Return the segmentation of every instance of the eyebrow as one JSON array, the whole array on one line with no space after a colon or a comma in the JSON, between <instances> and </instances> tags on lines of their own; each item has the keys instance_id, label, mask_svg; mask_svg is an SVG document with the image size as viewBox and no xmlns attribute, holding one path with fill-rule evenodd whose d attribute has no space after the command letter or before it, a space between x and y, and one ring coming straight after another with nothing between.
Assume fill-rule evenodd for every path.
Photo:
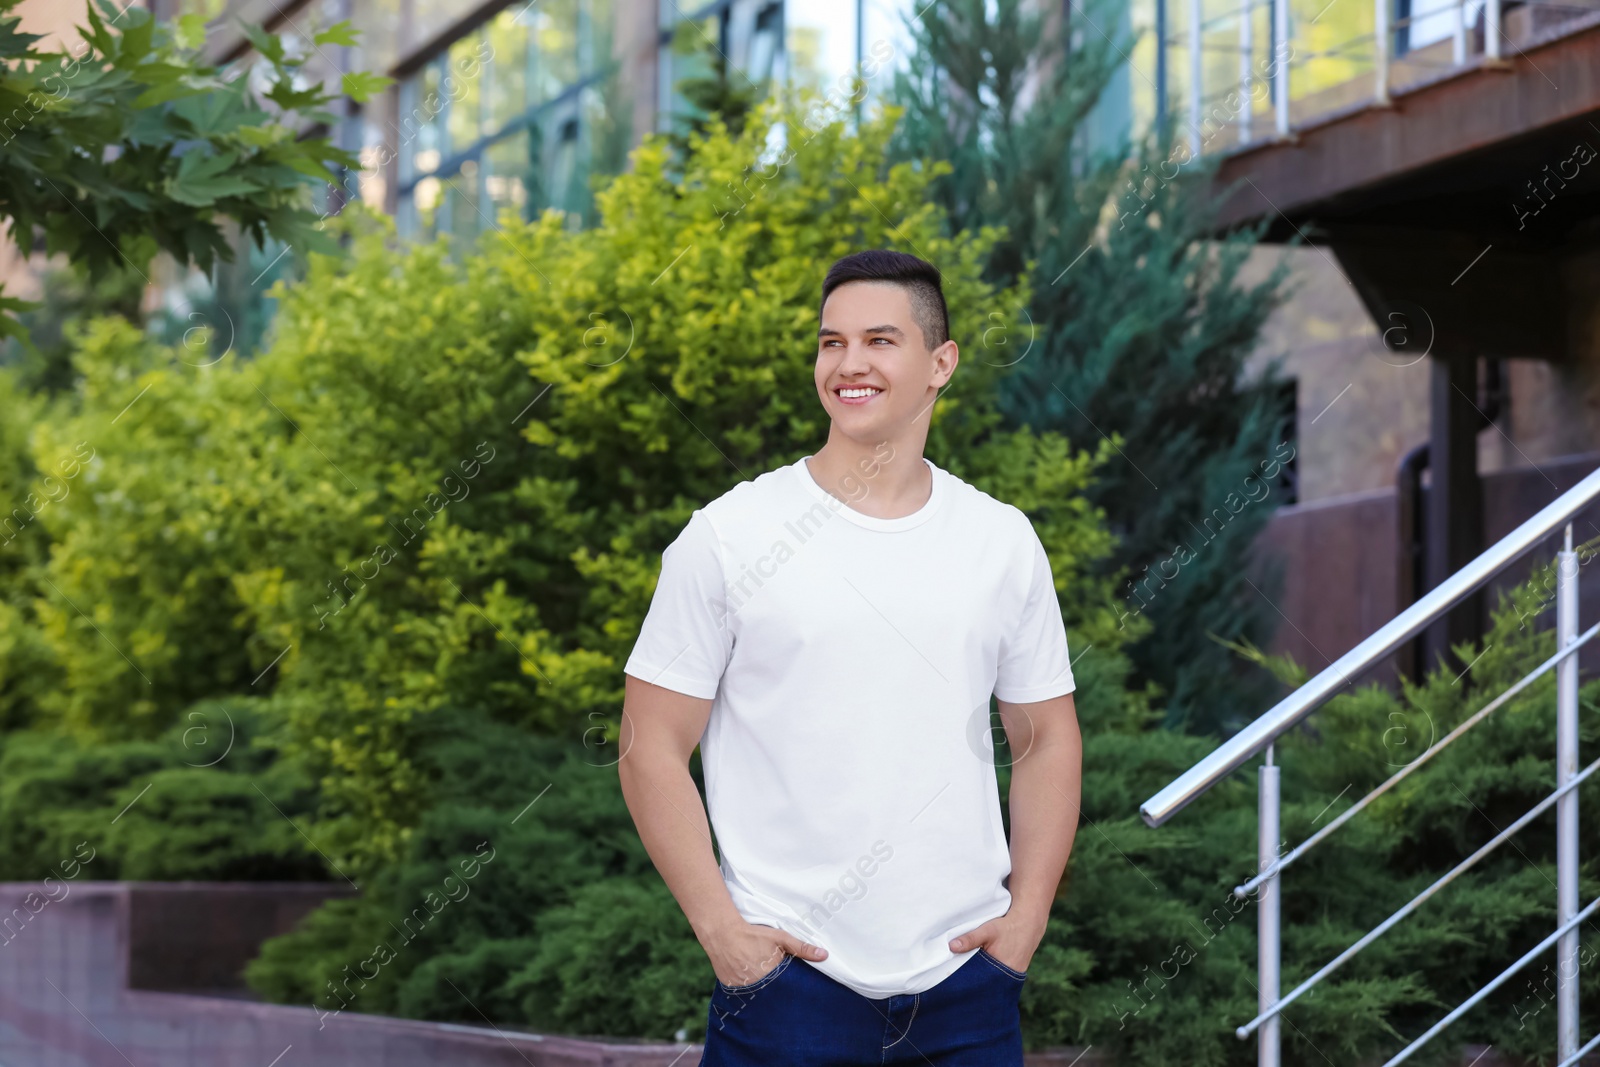
<instances>
[{"instance_id":1,"label":"eyebrow","mask_svg":"<svg viewBox=\"0 0 1600 1067\"><path fill-rule=\"evenodd\" d=\"M860 332L864 334L890 334L904 338L904 332L892 324L869 327ZM819 328L818 336L845 336L842 331L825 326Z\"/></svg>"}]
</instances>

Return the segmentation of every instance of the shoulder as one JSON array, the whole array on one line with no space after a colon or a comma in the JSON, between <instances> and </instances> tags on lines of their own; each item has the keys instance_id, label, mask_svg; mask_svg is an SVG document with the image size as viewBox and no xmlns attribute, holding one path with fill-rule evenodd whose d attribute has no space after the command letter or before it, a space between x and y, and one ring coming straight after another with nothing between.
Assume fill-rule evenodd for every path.
<instances>
[{"instance_id":1,"label":"shoulder","mask_svg":"<svg viewBox=\"0 0 1600 1067\"><path fill-rule=\"evenodd\" d=\"M698 511L721 536L728 536L772 514L775 506L793 498L795 487L792 465L786 465L738 483L705 505Z\"/></svg>"},{"instance_id":2,"label":"shoulder","mask_svg":"<svg viewBox=\"0 0 1600 1067\"><path fill-rule=\"evenodd\" d=\"M1038 539L1031 521L1023 511L1014 505L996 498L987 492L940 468L935 467L936 476L945 479L945 490L950 501L975 523L981 525L990 536L1015 544L1026 544Z\"/></svg>"}]
</instances>

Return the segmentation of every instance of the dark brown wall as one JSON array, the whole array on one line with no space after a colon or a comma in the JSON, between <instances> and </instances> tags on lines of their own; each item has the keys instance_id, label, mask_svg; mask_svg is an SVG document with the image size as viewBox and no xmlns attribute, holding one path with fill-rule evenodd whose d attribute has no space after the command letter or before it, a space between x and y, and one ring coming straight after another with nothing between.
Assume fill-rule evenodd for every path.
<instances>
[{"instance_id":1,"label":"dark brown wall","mask_svg":"<svg viewBox=\"0 0 1600 1067\"><path fill-rule=\"evenodd\" d=\"M1259 555L1280 560L1285 578L1277 606L1284 618L1269 648L1290 655L1314 672L1328 665L1401 611L1397 579L1398 543L1396 493L1382 490L1278 509L1258 541ZM1502 471L1483 477L1485 538L1493 544L1600 465L1600 453L1543 462L1535 467ZM1549 558L1560 548L1560 534L1549 538L1490 583L1485 605L1492 610L1496 592L1525 581L1535 561ZM1579 570L1580 617L1591 625L1600 590L1600 569L1590 561ZM1600 506L1591 506L1574 521L1574 544L1600 535ZM1600 669L1600 640L1587 645L1579 655L1584 671ZM1367 677L1392 682L1396 673L1391 659L1373 670ZM1546 611L1536 625L1552 626L1553 610Z\"/></svg>"},{"instance_id":2,"label":"dark brown wall","mask_svg":"<svg viewBox=\"0 0 1600 1067\"><path fill-rule=\"evenodd\" d=\"M175 992L244 992L243 970L267 939L292 930L300 920L329 898L355 896L355 889L341 883L323 884L131 883L125 892L129 915L128 986L133 989Z\"/></svg>"}]
</instances>

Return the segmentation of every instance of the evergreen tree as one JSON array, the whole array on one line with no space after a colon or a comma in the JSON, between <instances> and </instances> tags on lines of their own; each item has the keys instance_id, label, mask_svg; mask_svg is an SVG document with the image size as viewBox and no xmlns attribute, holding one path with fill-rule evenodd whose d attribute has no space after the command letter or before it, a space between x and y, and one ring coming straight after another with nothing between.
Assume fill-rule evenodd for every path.
<instances>
[{"instance_id":1,"label":"evergreen tree","mask_svg":"<svg viewBox=\"0 0 1600 1067\"><path fill-rule=\"evenodd\" d=\"M1077 28L1020 0L953 0L929 7L909 28L917 44L889 96L906 111L897 133L896 158L949 161L931 191L955 231L1005 226L985 265L990 280L1002 285L1032 269L1032 299L1025 308L994 308L982 342L969 349L969 358L1017 366L1000 385L1007 420L1061 433L1080 447L1114 436L1119 453L1091 491L1121 542L1104 566L1129 571L1120 608L1154 623L1150 634L1131 650L1141 676L1165 690L1168 723L1204 732L1234 729L1268 706L1274 683L1235 660L1221 641L1265 642L1277 619L1273 575L1246 575L1254 539L1284 494L1286 461L1294 456L1275 365L1251 381L1242 372L1261 324L1282 296L1283 264L1257 286L1242 286L1238 275L1258 235L1249 232L1208 240L1207 157L1192 160L1170 125L1098 153L1088 143L1088 119L1130 44L1101 37L1098 28L1118 26L1116 0L1093 0L1069 13Z\"/></svg>"},{"instance_id":2,"label":"evergreen tree","mask_svg":"<svg viewBox=\"0 0 1600 1067\"><path fill-rule=\"evenodd\" d=\"M731 68L726 54L692 21L678 23L672 42L672 53L684 75L674 81L674 90L689 106L690 111L673 113L674 129L666 135L675 159L682 162L692 150L693 144L705 137L712 121L720 121L735 138L742 132L753 109L767 94L767 85L754 83L741 71Z\"/></svg>"}]
</instances>

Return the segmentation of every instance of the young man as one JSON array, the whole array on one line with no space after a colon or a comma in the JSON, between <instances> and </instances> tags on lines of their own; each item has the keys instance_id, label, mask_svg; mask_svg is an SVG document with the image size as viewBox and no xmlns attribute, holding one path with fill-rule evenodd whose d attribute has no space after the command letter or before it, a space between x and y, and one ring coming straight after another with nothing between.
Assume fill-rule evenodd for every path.
<instances>
[{"instance_id":1,"label":"young man","mask_svg":"<svg viewBox=\"0 0 1600 1067\"><path fill-rule=\"evenodd\" d=\"M856 1067L863 1064L1021 1067L1018 998L1076 835L1082 758L1066 637L1048 558L1027 517L922 458L934 401L958 365L937 269L909 254L871 250L839 259L823 281L815 385L832 427L817 453L743 483L696 512L664 554L659 584L626 669L620 784L644 844L706 951L717 978L710 1005L704 1067ZM989 712L993 694L1015 759L1010 795L1010 853L1000 813ZM720 864L687 762L698 743Z\"/></svg>"}]
</instances>

